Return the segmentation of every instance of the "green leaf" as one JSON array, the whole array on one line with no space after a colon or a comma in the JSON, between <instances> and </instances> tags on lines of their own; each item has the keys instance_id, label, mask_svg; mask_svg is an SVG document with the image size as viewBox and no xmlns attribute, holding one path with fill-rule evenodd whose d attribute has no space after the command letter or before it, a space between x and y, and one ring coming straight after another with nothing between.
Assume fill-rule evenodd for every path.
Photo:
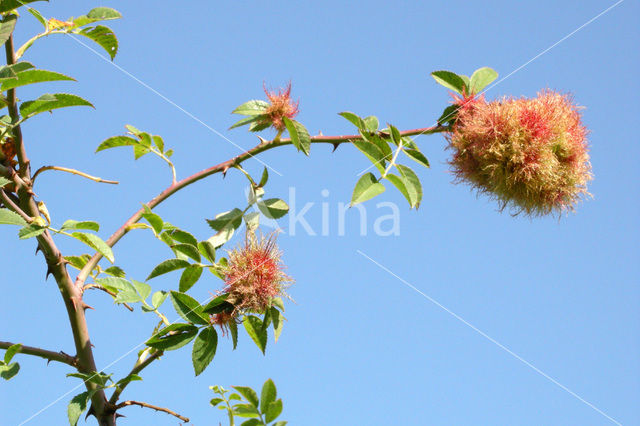
<instances>
[{"instance_id":1,"label":"green leaf","mask_svg":"<svg viewBox=\"0 0 640 426\"><path fill-rule=\"evenodd\" d=\"M197 247L198 243L197 239L193 235L188 232L178 229L174 229L168 232L169 236L176 241L184 244L188 244L192 246Z\"/></svg>"},{"instance_id":2,"label":"green leaf","mask_svg":"<svg viewBox=\"0 0 640 426\"><path fill-rule=\"evenodd\" d=\"M264 187L266 184L268 180L269 176L267 167L264 167L261 177L261 179L258 185L260 187Z\"/></svg>"},{"instance_id":3,"label":"green leaf","mask_svg":"<svg viewBox=\"0 0 640 426\"><path fill-rule=\"evenodd\" d=\"M94 107L91 103L80 97L75 95L62 93L57 93L55 94L45 94L36 99L36 100L23 102L20 106L20 114L24 117L31 117L43 112L50 111L56 109L75 106L87 106Z\"/></svg>"},{"instance_id":4,"label":"green leaf","mask_svg":"<svg viewBox=\"0 0 640 426\"><path fill-rule=\"evenodd\" d=\"M196 336L198 329L196 326L190 324L174 323L162 329L151 338L145 342L146 345L153 348L166 351L178 349L186 345Z\"/></svg>"},{"instance_id":5,"label":"green leaf","mask_svg":"<svg viewBox=\"0 0 640 426\"><path fill-rule=\"evenodd\" d=\"M20 344L14 344L7 348L4 357L4 363L9 364L16 353L20 352L22 345Z\"/></svg>"},{"instance_id":6,"label":"green leaf","mask_svg":"<svg viewBox=\"0 0 640 426\"><path fill-rule=\"evenodd\" d=\"M32 3L36 1L41 1L39 0L0 0L0 13L2 13L10 11L18 8L29 3ZM49 0L44 0L47 1Z\"/></svg>"},{"instance_id":7,"label":"green leaf","mask_svg":"<svg viewBox=\"0 0 640 426\"><path fill-rule=\"evenodd\" d=\"M467 89L467 93L469 93L470 83L470 79L469 77L465 75L459 74L458 76L463 80L465 84L465 88Z\"/></svg>"},{"instance_id":8,"label":"green leaf","mask_svg":"<svg viewBox=\"0 0 640 426\"><path fill-rule=\"evenodd\" d=\"M346 119L356 126L358 129L363 130L368 130L367 125L363 119L357 115L349 111L339 112L338 114Z\"/></svg>"},{"instance_id":9,"label":"green leaf","mask_svg":"<svg viewBox=\"0 0 640 426\"><path fill-rule=\"evenodd\" d=\"M116 295L114 298L114 303L120 303L118 304L127 303L134 303L141 302L143 299L137 290L133 283L124 280L122 289L118 290Z\"/></svg>"},{"instance_id":10,"label":"green leaf","mask_svg":"<svg viewBox=\"0 0 640 426\"><path fill-rule=\"evenodd\" d=\"M164 274L170 272L188 267L190 265L188 261L181 259L169 259L164 261L159 264L154 268L146 279L147 281L151 279Z\"/></svg>"},{"instance_id":11,"label":"green leaf","mask_svg":"<svg viewBox=\"0 0 640 426\"><path fill-rule=\"evenodd\" d=\"M152 299L152 306L157 309L161 306L169 295L169 293L165 291L158 291L153 294Z\"/></svg>"},{"instance_id":12,"label":"green leaf","mask_svg":"<svg viewBox=\"0 0 640 426\"><path fill-rule=\"evenodd\" d=\"M380 150L378 146L366 140L354 140L352 144L363 153L381 173L385 171L385 154Z\"/></svg>"},{"instance_id":13,"label":"green leaf","mask_svg":"<svg viewBox=\"0 0 640 426\"><path fill-rule=\"evenodd\" d=\"M197 247L202 256L210 262L213 263L215 262L215 247L210 242L206 241L203 241L198 243Z\"/></svg>"},{"instance_id":14,"label":"green leaf","mask_svg":"<svg viewBox=\"0 0 640 426\"><path fill-rule=\"evenodd\" d=\"M386 188L381 184L380 184L372 173L367 173L360 178L356 184L352 195L351 204L352 206L368 200L384 192Z\"/></svg>"},{"instance_id":15,"label":"green leaf","mask_svg":"<svg viewBox=\"0 0 640 426\"><path fill-rule=\"evenodd\" d=\"M236 404L233 408L233 412L236 416L241 417L253 417L255 421L258 416L259 418L259 413L258 409L250 404ZM262 424L261 422L257 424ZM252 424L255 425L255 422Z\"/></svg>"},{"instance_id":16,"label":"green leaf","mask_svg":"<svg viewBox=\"0 0 640 426\"><path fill-rule=\"evenodd\" d=\"M399 144L402 139L402 137L398 129L394 126L390 124L389 125L389 132L391 139L394 144L399 145Z\"/></svg>"},{"instance_id":17,"label":"green leaf","mask_svg":"<svg viewBox=\"0 0 640 426\"><path fill-rule=\"evenodd\" d=\"M111 379L112 374L107 375L103 372L97 372L83 373L77 372L79 373L70 373L65 376L70 377L80 378L83 382L87 382L96 384L101 387L105 387Z\"/></svg>"},{"instance_id":18,"label":"green leaf","mask_svg":"<svg viewBox=\"0 0 640 426\"><path fill-rule=\"evenodd\" d=\"M27 8L28 12L32 14L45 28L46 30L47 26L47 21L40 12L33 8Z\"/></svg>"},{"instance_id":19,"label":"green leaf","mask_svg":"<svg viewBox=\"0 0 640 426\"><path fill-rule=\"evenodd\" d=\"M0 224L6 224L22 226L26 226L27 222L19 215L8 209L4 208L0 208Z\"/></svg>"},{"instance_id":20,"label":"green leaf","mask_svg":"<svg viewBox=\"0 0 640 426\"><path fill-rule=\"evenodd\" d=\"M135 374L131 374L121 379L116 382L116 387L121 388L129 383L133 381L142 381L141 377Z\"/></svg>"},{"instance_id":21,"label":"green leaf","mask_svg":"<svg viewBox=\"0 0 640 426\"><path fill-rule=\"evenodd\" d=\"M257 409L259 406L259 401L257 393L251 388L250 387L236 386L232 386L235 390L241 394L251 405Z\"/></svg>"},{"instance_id":22,"label":"green leaf","mask_svg":"<svg viewBox=\"0 0 640 426\"><path fill-rule=\"evenodd\" d=\"M368 131L374 132L378 130L379 124L378 118L374 116L369 116L365 118L364 117L363 121Z\"/></svg>"},{"instance_id":23,"label":"green leaf","mask_svg":"<svg viewBox=\"0 0 640 426\"><path fill-rule=\"evenodd\" d=\"M449 89L454 91L460 94L462 94L465 87L465 83L463 79L455 73L449 71L441 70L432 72L431 75L435 80L438 83Z\"/></svg>"},{"instance_id":24,"label":"green leaf","mask_svg":"<svg viewBox=\"0 0 640 426\"><path fill-rule=\"evenodd\" d=\"M20 367L19 363L15 362L7 365L1 364L0 365L0 377L4 379L5 380L9 380L18 374Z\"/></svg>"},{"instance_id":25,"label":"green leaf","mask_svg":"<svg viewBox=\"0 0 640 426\"><path fill-rule=\"evenodd\" d=\"M283 404L281 399L279 399L269 404L267 408L265 419L267 423L272 421L276 419L282 412L283 408Z\"/></svg>"},{"instance_id":26,"label":"green leaf","mask_svg":"<svg viewBox=\"0 0 640 426\"><path fill-rule=\"evenodd\" d=\"M236 322L234 320L227 324L232 338L233 350L235 350L237 346L238 340L238 326Z\"/></svg>"},{"instance_id":27,"label":"green leaf","mask_svg":"<svg viewBox=\"0 0 640 426\"><path fill-rule=\"evenodd\" d=\"M252 418L250 419L245 421L239 426L261 426L265 424L260 420L256 418Z\"/></svg>"},{"instance_id":28,"label":"green leaf","mask_svg":"<svg viewBox=\"0 0 640 426\"><path fill-rule=\"evenodd\" d=\"M30 69L17 73L17 78L3 81L0 90L5 91L18 87L36 83L52 81L74 81L76 80L66 75L51 71L36 69Z\"/></svg>"},{"instance_id":29,"label":"green leaf","mask_svg":"<svg viewBox=\"0 0 640 426\"><path fill-rule=\"evenodd\" d=\"M164 224L164 222L160 216L154 213L144 213L143 212L142 217L147 220L152 227L156 235L160 233L162 231Z\"/></svg>"},{"instance_id":30,"label":"green leaf","mask_svg":"<svg viewBox=\"0 0 640 426\"><path fill-rule=\"evenodd\" d=\"M472 75L470 81L470 90L472 94L476 94L480 93L483 89L496 79L498 78L498 73L494 70L488 67L483 67L476 70Z\"/></svg>"},{"instance_id":31,"label":"green leaf","mask_svg":"<svg viewBox=\"0 0 640 426\"><path fill-rule=\"evenodd\" d=\"M211 362L215 355L218 339L216 331L211 327L206 327L198 335L194 342L192 353L192 361L196 377L197 376L202 373Z\"/></svg>"},{"instance_id":32,"label":"green leaf","mask_svg":"<svg viewBox=\"0 0 640 426\"><path fill-rule=\"evenodd\" d=\"M20 229L18 233L19 239L26 239L36 237L42 234L47 228L36 224L32 223Z\"/></svg>"},{"instance_id":33,"label":"green leaf","mask_svg":"<svg viewBox=\"0 0 640 426\"><path fill-rule=\"evenodd\" d=\"M184 293L173 291L171 291L171 299L177 313L185 320L195 324L208 325L209 321L208 315L203 312L203 307L192 297Z\"/></svg>"},{"instance_id":34,"label":"green leaf","mask_svg":"<svg viewBox=\"0 0 640 426\"><path fill-rule=\"evenodd\" d=\"M100 253L106 258L109 262L114 263L114 256L111 247L104 242L101 238L94 234L76 232L71 234L71 236L86 244Z\"/></svg>"},{"instance_id":35,"label":"green leaf","mask_svg":"<svg viewBox=\"0 0 640 426\"><path fill-rule=\"evenodd\" d=\"M76 426L81 415L85 411L90 400L92 396L95 391L86 391L73 397L68 406L67 411L69 422L71 426Z\"/></svg>"},{"instance_id":36,"label":"green leaf","mask_svg":"<svg viewBox=\"0 0 640 426\"><path fill-rule=\"evenodd\" d=\"M95 279L96 283L115 293L123 291L131 291L132 289L135 294L135 289L129 281L121 277L104 277Z\"/></svg>"},{"instance_id":37,"label":"green leaf","mask_svg":"<svg viewBox=\"0 0 640 426\"><path fill-rule=\"evenodd\" d=\"M460 105L451 105L447 107L446 107L441 115L437 120L438 124L443 125L449 123L453 123L457 117L457 113L460 107Z\"/></svg>"},{"instance_id":38,"label":"green leaf","mask_svg":"<svg viewBox=\"0 0 640 426\"><path fill-rule=\"evenodd\" d=\"M202 274L203 268L197 265L189 265L183 272L180 279L179 284L179 291L184 293L190 289L200 278Z\"/></svg>"},{"instance_id":39,"label":"green leaf","mask_svg":"<svg viewBox=\"0 0 640 426\"><path fill-rule=\"evenodd\" d=\"M276 387L272 379L268 379L263 385L261 392L260 403L260 409L263 414L265 414L269 405L276 400L277 392ZM269 422L270 420L266 421Z\"/></svg>"},{"instance_id":40,"label":"green leaf","mask_svg":"<svg viewBox=\"0 0 640 426\"><path fill-rule=\"evenodd\" d=\"M98 21L118 19L122 17L120 13L114 9L106 7L98 7L91 10L87 15L83 15L78 17L73 20L74 27L80 27Z\"/></svg>"},{"instance_id":41,"label":"green leaf","mask_svg":"<svg viewBox=\"0 0 640 426\"><path fill-rule=\"evenodd\" d=\"M138 140L127 136L115 136L109 138L105 140L100 144L96 150L96 152L112 148L123 146L130 146L138 144Z\"/></svg>"},{"instance_id":42,"label":"green leaf","mask_svg":"<svg viewBox=\"0 0 640 426\"><path fill-rule=\"evenodd\" d=\"M132 283L135 288L135 289L140 296L141 300L145 300L151 293L152 290L150 285L147 284L136 280L132 280Z\"/></svg>"},{"instance_id":43,"label":"green leaf","mask_svg":"<svg viewBox=\"0 0 640 426\"><path fill-rule=\"evenodd\" d=\"M259 226L260 213L258 212L251 212L244 215L244 217L246 226L248 231L255 231Z\"/></svg>"},{"instance_id":44,"label":"green leaf","mask_svg":"<svg viewBox=\"0 0 640 426\"><path fill-rule=\"evenodd\" d=\"M136 160L147 154L151 152L152 151L148 148L141 145L134 145L133 147L134 155L134 159Z\"/></svg>"},{"instance_id":45,"label":"green leaf","mask_svg":"<svg viewBox=\"0 0 640 426\"><path fill-rule=\"evenodd\" d=\"M223 228L210 238L207 241L217 249L230 240L235 232L235 228L231 225L227 225L227 226Z\"/></svg>"},{"instance_id":46,"label":"green leaf","mask_svg":"<svg viewBox=\"0 0 640 426\"><path fill-rule=\"evenodd\" d=\"M4 45L11 35L12 34L16 24L17 16L15 15L6 15L0 23L0 45Z\"/></svg>"},{"instance_id":47,"label":"green leaf","mask_svg":"<svg viewBox=\"0 0 640 426\"><path fill-rule=\"evenodd\" d=\"M183 254L197 262L201 262L201 257L199 252L196 246L191 245L187 244L177 244L170 246L173 250Z\"/></svg>"},{"instance_id":48,"label":"green leaf","mask_svg":"<svg viewBox=\"0 0 640 426\"><path fill-rule=\"evenodd\" d=\"M229 130L251 123L257 124L262 123L264 123L264 120L268 120L268 116L264 115L254 115L252 116L246 117L241 119L228 128L230 129ZM268 122L264 128L269 127L270 123L269 125ZM250 130L252 130L251 127Z\"/></svg>"},{"instance_id":49,"label":"green leaf","mask_svg":"<svg viewBox=\"0 0 640 426\"><path fill-rule=\"evenodd\" d=\"M270 309L270 313L272 321L274 332L274 340L277 342L282 332L284 323L284 317L280 311L276 307L272 306Z\"/></svg>"},{"instance_id":50,"label":"green leaf","mask_svg":"<svg viewBox=\"0 0 640 426\"><path fill-rule=\"evenodd\" d=\"M407 190L409 203L412 208L418 208L422 199L423 192L422 191L422 186L419 179L413 170L406 166L398 164L396 166L399 172L403 182Z\"/></svg>"},{"instance_id":51,"label":"green leaf","mask_svg":"<svg viewBox=\"0 0 640 426\"><path fill-rule=\"evenodd\" d=\"M429 168L430 164L427 158L420 151L415 149L406 148L403 150L405 154L413 160L427 168Z\"/></svg>"},{"instance_id":52,"label":"green leaf","mask_svg":"<svg viewBox=\"0 0 640 426\"><path fill-rule=\"evenodd\" d=\"M202 312L208 314L216 314L222 312L226 310L233 309L233 305L225 301L230 294L226 293L218 296L203 306Z\"/></svg>"},{"instance_id":53,"label":"green leaf","mask_svg":"<svg viewBox=\"0 0 640 426\"><path fill-rule=\"evenodd\" d=\"M17 73L21 72L28 69L34 68L33 64L26 61L22 61L11 65L0 66L0 80L10 79L13 78L17 78Z\"/></svg>"},{"instance_id":54,"label":"green leaf","mask_svg":"<svg viewBox=\"0 0 640 426\"><path fill-rule=\"evenodd\" d=\"M243 211L235 207L233 210L221 213L215 216L215 218L211 220L207 218L207 222L212 229L219 231L226 227L231 226L234 228L238 228L242 222Z\"/></svg>"},{"instance_id":55,"label":"green leaf","mask_svg":"<svg viewBox=\"0 0 640 426\"><path fill-rule=\"evenodd\" d=\"M249 335L262 352L264 355L266 350L267 340L267 330L262 328L262 320L254 315L248 315L244 317L243 322L245 329ZM257 408L257 401L256 404Z\"/></svg>"},{"instance_id":56,"label":"green leaf","mask_svg":"<svg viewBox=\"0 0 640 426\"><path fill-rule=\"evenodd\" d=\"M288 213L289 207L286 202L280 199L274 198L261 201L257 205L260 211L267 217L271 219L278 219L282 217Z\"/></svg>"},{"instance_id":57,"label":"green leaf","mask_svg":"<svg viewBox=\"0 0 640 426\"><path fill-rule=\"evenodd\" d=\"M270 426L286 426L287 424L287 422L285 421L279 421L277 422Z\"/></svg>"},{"instance_id":58,"label":"green leaf","mask_svg":"<svg viewBox=\"0 0 640 426\"><path fill-rule=\"evenodd\" d=\"M251 100L242 104L232 111L232 114L237 114L242 115L249 116L262 115L269 106L268 102L261 100Z\"/></svg>"},{"instance_id":59,"label":"green leaf","mask_svg":"<svg viewBox=\"0 0 640 426\"><path fill-rule=\"evenodd\" d=\"M272 306L276 307L277 308L281 311L284 312L285 310L284 304L281 298L279 297L275 297L271 299Z\"/></svg>"},{"instance_id":60,"label":"green leaf","mask_svg":"<svg viewBox=\"0 0 640 426\"><path fill-rule=\"evenodd\" d=\"M1 176L0 177L0 188L1 188L10 183L12 183L12 181Z\"/></svg>"},{"instance_id":61,"label":"green leaf","mask_svg":"<svg viewBox=\"0 0 640 426\"><path fill-rule=\"evenodd\" d=\"M79 34L90 39L102 47L109 55L112 61L118 52L118 41L113 31L109 27L98 25L98 26L85 28L79 31L74 31L75 34Z\"/></svg>"},{"instance_id":62,"label":"green leaf","mask_svg":"<svg viewBox=\"0 0 640 426\"><path fill-rule=\"evenodd\" d=\"M216 406L222 402L224 402L224 399L220 398L214 398L210 400L210 404L215 407Z\"/></svg>"},{"instance_id":63,"label":"green leaf","mask_svg":"<svg viewBox=\"0 0 640 426\"><path fill-rule=\"evenodd\" d=\"M96 222L92 221L84 221L66 220L63 224L60 230L62 231L67 230L88 230L98 232L101 226Z\"/></svg>"},{"instance_id":64,"label":"green leaf","mask_svg":"<svg viewBox=\"0 0 640 426\"><path fill-rule=\"evenodd\" d=\"M283 117L283 121L286 127L291 139L292 143L298 150L303 152L304 154L308 156L310 152L310 148L311 142L310 136L306 128L300 123L294 120L290 120L288 117Z\"/></svg>"},{"instance_id":65,"label":"green leaf","mask_svg":"<svg viewBox=\"0 0 640 426\"><path fill-rule=\"evenodd\" d=\"M126 275L125 271L121 268L117 266L111 266L104 270L103 272L109 275L111 275L118 278L124 278Z\"/></svg>"}]
</instances>

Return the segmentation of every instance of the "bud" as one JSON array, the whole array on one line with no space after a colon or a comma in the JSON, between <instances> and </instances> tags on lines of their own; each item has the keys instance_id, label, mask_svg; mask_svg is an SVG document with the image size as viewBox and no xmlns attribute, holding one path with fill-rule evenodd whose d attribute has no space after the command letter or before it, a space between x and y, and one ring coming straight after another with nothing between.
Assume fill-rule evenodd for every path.
<instances>
[{"instance_id":1,"label":"bud","mask_svg":"<svg viewBox=\"0 0 640 426\"><path fill-rule=\"evenodd\" d=\"M586 137L587 131L581 121L580 108L571 102L570 97L545 89L534 99L520 98L509 98L488 102L482 97L457 99L460 108L451 132L446 135L453 154L450 163L457 182L465 182L482 193L486 193L499 202L502 209L509 205L518 213L536 216L573 211L576 204L585 196L590 195L587 191L587 184L592 178Z\"/></svg>"}]
</instances>

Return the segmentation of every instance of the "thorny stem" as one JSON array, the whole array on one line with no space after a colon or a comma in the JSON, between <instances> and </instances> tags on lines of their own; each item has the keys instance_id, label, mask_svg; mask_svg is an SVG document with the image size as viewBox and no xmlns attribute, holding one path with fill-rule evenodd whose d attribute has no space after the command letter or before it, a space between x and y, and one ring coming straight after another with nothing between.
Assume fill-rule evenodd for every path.
<instances>
[{"instance_id":1,"label":"thorny stem","mask_svg":"<svg viewBox=\"0 0 640 426\"><path fill-rule=\"evenodd\" d=\"M47 350L36 347L21 345L21 346L17 353L21 353L26 355L30 355L46 359L49 361L54 361L62 363L67 364L73 367L77 367L77 358L69 355L61 351L57 352ZM16 344L10 342L0 341L0 349L7 349Z\"/></svg>"},{"instance_id":2,"label":"thorny stem","mask_svg":"<svg viewBox=\"0 0 640 426\"><path fill-rule=\"evenodd\" d=\"M222 172L224 174L230 168L240 164L262 152L278 147L292 144L291 139L285 138L260 144L241 154L231 159L196 173L172 184L146 204L147 208L152 209L180 190L194 183L211 175ZM117 230L111 236L106 242L112 248L122 237L128 233L132 226L140 220L145 210L142 208L133 215ZM350 135L332 136L318 135L310 138L312 143L329 143L336 147L341 144L363 139L362 135ZM81 287L103 256L97 252L85 265L78 275L76 281L76 286ZM401 136L413 136L417 135L439 133L447 131L450 127L438 125L431 127L408 130L400 132ZM380 132L381 136L388 137L386 133Z\"/></svg>"},{"instance_id":3,"label":"thorny stem","mask_svg":"<svg viewBox=\"0 0 640 426\"><path fill-rule=\"evenodd\" d=\"M86 306L82 300L81 288L76 287L67 270L66 263L62 254L58 249L49 231L45 230L42 234L37 236L38 248L42 251L46 261L49 273L54 276L66 308L76 349L77 362L75 366L80 373L93 373L97 371L85 315ZM19 209L31 218L41 217L38 208L31 185L29 161L24 144L21 129L15 89L10 89L7 93L7 108L13 125L11 130L18 158L19 173L10 173L16 188L19 200ZM103 390L99 389L98 385L87 380L85 384L87 390L93 391L91 412L95 415L100 426L115 426L115 413L107 412L107 401ZM16 60L13 44L13 34L5 42L6 61L8 66L14 64Z\"/></svg>"},{"instance_id":4,"label":"thorny stem","mask_svg":"<svg viewBox=\"0 0 640 426\"><path fill-rule=\"evenodd\" d=\"M56 166L43 166L36 171L31 179L34 183L38 175L43 172L49 170L54 170L61 171L65 172L84 177L93 181L101 183L114 184L118 184L118 181L106 180L99 177L92 176L83 172L73 169L64 167Z\"/></svg>"},{"instance_id":5,"label":"thorny stem","mask_svg":"<svg viewBox=\"0 0 640 426\"><path fill-rule=\"evenodd\" d=\"M15 151L17 152L19 167L19 173L22 178L28 178L30 174L29 160L28 160L24 144L20 125L18 123L20 119L16 99L16 93L15 89L9 89L7 92L7 105L10 116L14 125L12 132L14 137ZM6 61L8 66L15 64L16 60L14 55L13 38L12 34L8 39L5 44Z\"/></svg>"}]
</instances>

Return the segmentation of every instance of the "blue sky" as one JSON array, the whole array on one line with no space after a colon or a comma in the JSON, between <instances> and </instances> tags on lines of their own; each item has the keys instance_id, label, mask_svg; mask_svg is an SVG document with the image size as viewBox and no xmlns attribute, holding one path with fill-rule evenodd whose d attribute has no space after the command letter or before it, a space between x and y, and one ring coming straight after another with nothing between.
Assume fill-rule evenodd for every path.
<instances>
[{"instance_id":1,"label":"blue sky","mask_svg":"<svg viewBox=\"0 0 640 426\"><path fill-rule=\"evenodd\" d=\"M185 3L112 1L101 5L117 8L125 18L111 23L121 42L116 64L202 121L198 122L69 37L49 38L35 45L24 58L38 67L73 75L79 82L32 86L18 92L25 101L45 92L70 91L91 100L97 109L68 109L30 119L24 130L34 167L51 164L77 168L122 184L106 186L63 174L44 175L36 188L58 224L67 219L100 221L105 239L141 205L170 183L166 166L149 157L134 162L127 150L93 154L101 140L123 132L125 123L164 137L182 177L229 158L258 141L241 129L226 131L236 118L228 113L245 100L263 97L262 83L276 87L291 81L301 111L298 118L312 133L351 134L352 126L335 113L346 110L377 117L402 129L430 126L451 98L427 74L441 68L467 74L482 66L491 66L504 76L518 70L487 93L487 97L533 95L543 87L573 93L576 102L585 106L584 121L589 129L594 179L589 190L595 196L565 218L528 219L498 212L496 204L451 181L443 136L420 136L416 141L433 164L430 170L419 170L425 193L421 209L412 212L394 189L367 203L368 235L360 236L358 210L347 212L345 236L337 235L338 203L348 201L358 175L369 162L352 147L313 146L309 159L287 147L265 153L260 158L275 170L266 189L268 196L285 198L294 187L298 207L314 202L305 218L319 234L323 217L322 202L328 206L329 235L284 234L278 239L290 274L296 279L283 336L262 355L243 332L236 352L222 338L214 363L200 376L194 379L189 350L170 352L144 372L144 381L132 384L123 396L173 408L201 425L227 421L209 404L211 384L259 386L271 376L285 402L282 418L294 425L429 424L607 425L640 423L640 348L638 238L638 119L638 2L624 1L532 62L524 64L615 3L603 1L471 2L325 2L191 2ZM31 240L16 243L15 228L1 227L2 339L71 352L74 344L54 280L44 281L45 267ZM79 384L63 366L21 356L22 373L0 386L1 424L19 424ZM205 239L212 233L203 219L244 204L245 179L235 172L222 179L217 175L184 190L156 210L163 218ZM151 316L117 307L102 293L87 293L89 325L99 366L106 366L147 338L156 321ZM133 278L142 279L171 253L145 232L131 233L116 248L117 263ZM385 200L400 205L400 236L379 237L370 232ZM36 6L48 17L66 18L86 13L93 3L54 1ZM176 425L174 417L129 407L121 424ZM76 389L26 424L65 424L66 406ZM220 281L207 276L191 292L202 301L222 286ZM16 31L17 42L26 40L39 26L26 12ZM105 370L123 377L135 360L135 351ZM153 290L177 288L178 274L152 279ZM83 248L73 241L58 240L65 254L79 254ZM249 160L246 169L258 176L263 165ZM500 348L461 319L504 346ZM229 143L202 123L235 142ZM167 303L165 313L177 317ZM459 318L427 299L432 298Z\"/></svg>"}]
</instances>

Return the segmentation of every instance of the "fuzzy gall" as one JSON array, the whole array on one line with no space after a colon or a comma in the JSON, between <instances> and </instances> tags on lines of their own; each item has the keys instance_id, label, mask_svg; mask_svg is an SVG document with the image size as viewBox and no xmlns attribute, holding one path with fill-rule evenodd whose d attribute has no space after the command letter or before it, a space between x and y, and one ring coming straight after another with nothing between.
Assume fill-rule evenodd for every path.
<instances>
[{"instance_id":1,"label":"fuzzy gall","mask_svg":"<svg viewBox=\"0 0 640 426\"><path fill-rule=\"evenodd\" d=\"M292 119L299 113L299 102L294 102L291 98L291 82L285 88L281 88L276 91L268 91L265 85L264 90L270 104L264 112L265 117L265 123L267 123L277 130L282 132L285 128L284 118Z\"/></svg>"},{"instance_id":2,"label":"fuzzy gall","mask_svg":"<svg viewBox=\"0 0 640 426\"><path fill-rule=\"evenodd\" d=\"M227 322L242 313L263 313L271 306L273 297L287 296L284 290L294 282L284 271L284 266L281 261L281 253L276 244L274 234L269 237L259 236L249 232L243 245L229 252L227 265L224 271L225 285L223 292L229 294L226 301L235 306L230 317L214 318L218 321Z\"/></svg>"},{"instance_id":3,"label":"fuzzy gall","mask_svg":"<svg viewBox=\"0 0 640 426\"><path fill-rule=\"evenodd\" d=\"M482 97L464 97L455 101L460 107L451 132L447 134L448 146L453 152L450 163L457 182L463 182L497 200L502 209L509 205L517 213L524 213L530 216L538 216L573 211L575 206L587 194L587 184L592 178L586 135L587 131L581 121L580 108L572 103L571 97L549 90L539 92L537 98L505 98L488 102Z\"/></svg>"}]
</instances>

